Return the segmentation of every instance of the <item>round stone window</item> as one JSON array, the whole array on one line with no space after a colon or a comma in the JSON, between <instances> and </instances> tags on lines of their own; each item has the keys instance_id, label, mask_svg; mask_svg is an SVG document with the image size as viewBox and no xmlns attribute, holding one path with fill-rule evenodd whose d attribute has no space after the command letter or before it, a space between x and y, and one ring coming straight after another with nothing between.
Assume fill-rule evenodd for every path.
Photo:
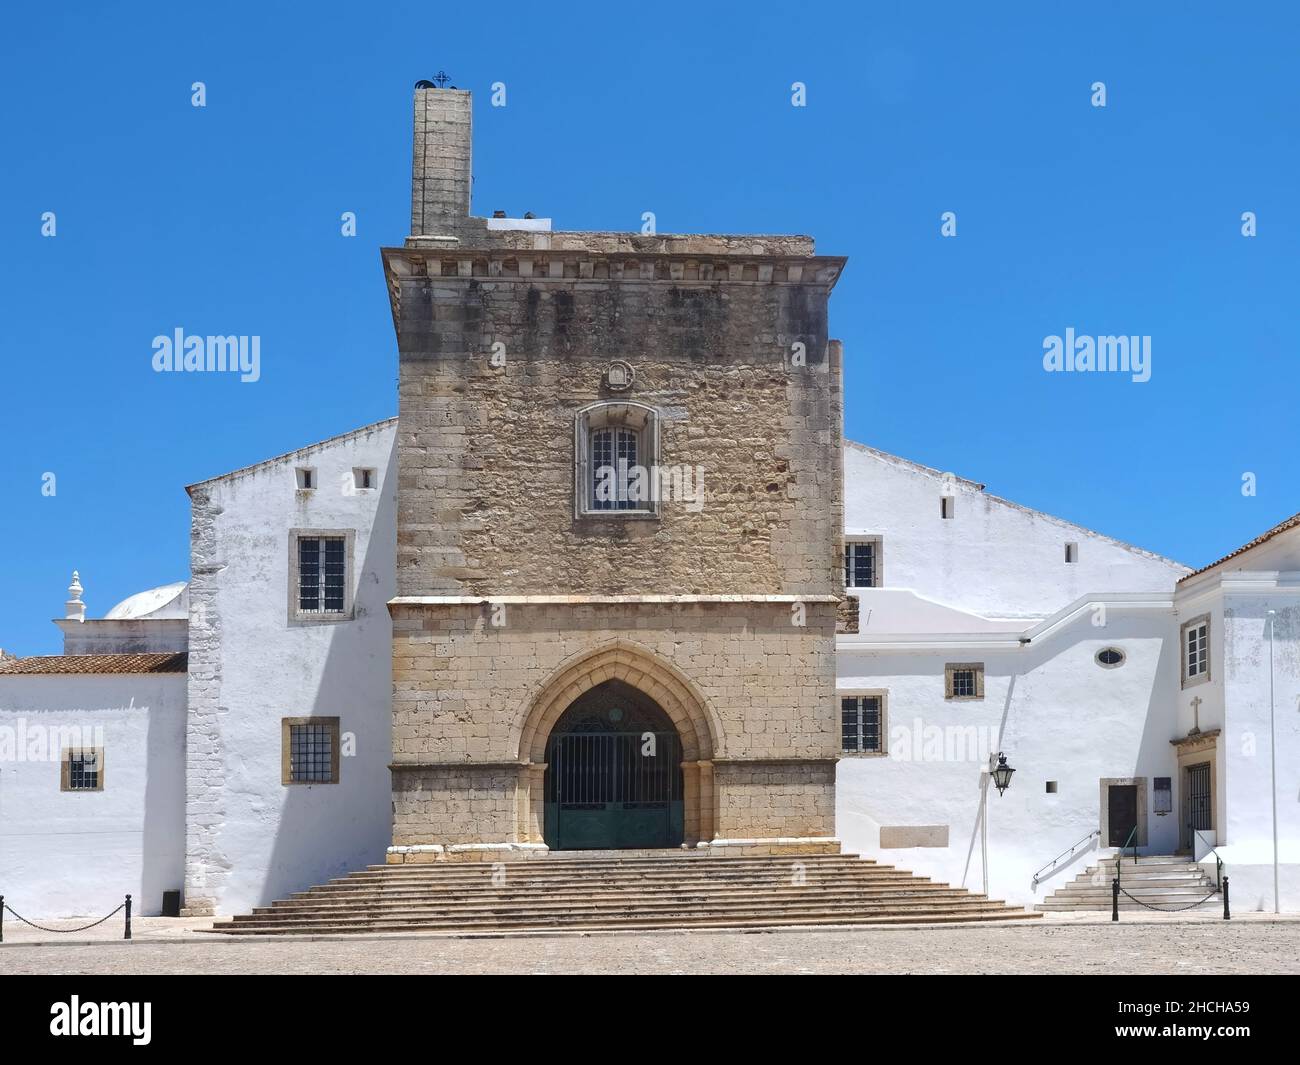
<instances>
[{"instance_id":1,"label":"round stone window","mask_svg":"<svg viewBox=\"0 0 1300 1065\"><path fill-rule=\"evenodd\" d=\"M1122 665L1126 658L1124 652L1118 648L1114 647L1109 647L1101 650L1097 653L1096 658L1097 663L1106 668L1116 668Z\"/></svg>"}]
</instances>

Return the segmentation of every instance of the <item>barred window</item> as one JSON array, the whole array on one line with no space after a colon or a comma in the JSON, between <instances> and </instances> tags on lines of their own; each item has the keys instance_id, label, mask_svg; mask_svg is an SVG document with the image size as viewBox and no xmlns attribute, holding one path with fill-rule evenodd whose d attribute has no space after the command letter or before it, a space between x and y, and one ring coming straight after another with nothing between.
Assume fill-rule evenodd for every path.
<instances>
[{"instance_id":1,"label":"barred window","mask_svg":"<svg viewBox=\"0 0 1300 1065\"><path fill-rule=\"evenodd\" d=\"M858 696L845 696L841 698L842 751L846 752L863 753L883 753L883 695L862 695Z\"/></svg>"},{"instance_id":2,"label":"barred window","mask_svg":"<svg viewBox=\"0 0 1300 1065\"><path fill-rule=\"evenodd\" d=\"M984 699L984 667L982 663L951 663L945 666L945 698L950 700L971 699Z\"/></svg>"},{"instance_id":3,"label":"barred window","mask_svg":"<svg viewBox=\"0 0 1300 1065\"><path fill-rule=\"evenodd\" d=\"M844 562L845 588L868 587L877 587L880 583L880 541L876 539L845 542Z\"/></svg>"},{"instance_id":4,"label":"barred window","mask_svg":"<svg viewBox=\"0 0 1300 1065\"><path fill-rule=\"evenodd\" d=\"M337 783L339 763L339 718L293 718L284 720L282 726L282 784L296 784Z\"/></svg>"},{"instance_id":5,"label":"barred window","mask_svg":"<svg viewBox=\"0 0 1300 1065\"><path fill-rule=\"evenodd\" d=\"M298 616L343 616L348 609L347 540L344 535L301 535L297 537L296 561L297 573L296 605Z\"/></svg>"},{"instance_id":6,"label":"barred window","mask_svg":"<svg viewBox=\"0 0 1300 1065\"><path fill-rule=\"evenodd\" d=\"M601 402L580 409L575 415L575 517L624 515L631 517L657 516L660 508L658 453L658 415L654 408L631 402Z\"/></svg>"},{"instance_id":7,"label":"barred window","mask_svg":"<svg viewBox=\"0 0 1300 1065\"><path fill-rule=\"evenodd\" d=\"M72 748L64 751L61 772L61 791L103 791L103 748Z\"/></svg>"},{"instance_id":8,"label":"barred window","mask_svg":"<svg viewBox=\"0 0 1300 1065\"><path fill-rule=\"evenodd\" d=\"M590 433L592 483L591 510L632 510L643 506L648 488L648 477L638 470L639 434L633 430L625 428L603 428Z\"/></svg>"},{"instance_id":9,"label":"barred window","mask_svg":"<svg viewBox=\"0 0 1300 1065\"><path fill-rule=\"evenodd\" d=\"M1182 628L1183 638L1183 687L1209 679L1209 615L1203 615L1185 624Z\"/></svg>"}]
</instances>

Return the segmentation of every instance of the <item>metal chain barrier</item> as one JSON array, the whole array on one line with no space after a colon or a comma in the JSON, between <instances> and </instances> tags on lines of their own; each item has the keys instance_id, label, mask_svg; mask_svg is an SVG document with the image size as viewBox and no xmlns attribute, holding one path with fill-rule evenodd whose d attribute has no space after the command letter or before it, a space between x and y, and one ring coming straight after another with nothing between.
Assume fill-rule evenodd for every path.
<instances>
[{"instance_id":1,"label":"metal chain barrier","mask_svg":"<svg viewBox=\"0 0 1300 1065\"><path fill-rule=\"evenodd\" d=\"M1134 897L1126 890L1121 888L1121 893L1140 905L1159 912L1179 912L1197 907L1215 896L1219 892L1213 891L1200 900L1184 906L1170 907L1164 907L1151 904Z\"/></svg>"},{"instance_id":2,"label":"metal chain barrier","mask_svg":"<svg viewBox=\"0 0 1300 1065\"><path fill-rule=\"evenodd\" d=\"M49 933L72 933L86 931L103 923L120 912L125 911L124 939L131 939L131 916L132 896L127 894L123 903L102 918L88 924L74 928L60 929L40 925L23 917L4 902L4 896L0 894L0 942L3 942L3 916L6 911L25 925Z\"/></svg>"},{"instance_id":3,"label":"metal chain barrier","mask_svg":"<svg viewBox=\"0 0 1300 1065\"><path fill-rule=\"evenodd\" d=\"M1211 892L1201 899L1188 905L1168 907L1151 904L1135 897L1122 887L1119 877L1112 879L1112 922L1119 922L1119 902L1121 893L1141 906L1156 912L1183 912L1200 906L1211 899L1217 894L1221 894L1223 903L1223 920L1231 919L1229 887L1229 877L1223 876L1220 889Z\"/></svg>"}]
</instances>

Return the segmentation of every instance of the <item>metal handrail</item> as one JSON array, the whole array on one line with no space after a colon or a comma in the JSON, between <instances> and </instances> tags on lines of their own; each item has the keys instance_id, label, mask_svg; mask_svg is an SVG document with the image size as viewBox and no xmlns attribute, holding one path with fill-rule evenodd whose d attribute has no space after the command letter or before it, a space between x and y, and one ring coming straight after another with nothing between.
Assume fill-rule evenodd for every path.
<instances>
[{"instance_id":1,"label":"metal handrail","mask_svg":"<svg viewBox=\"0 0 1300 1065\"><path fill-rule=\"evenodd\" d=\"M1209 850L1216 855L1216 889L1221 889L1225 864L1219 853L1214 845L1210 845ZM1193 828L1193 850L1192 859L1196 863L1195 850L1195 842L1199 837L1201 830L1197 830Z\"/></svg>"},{"instance_id":2,"label":"metal handrail","mask_svg":"<svg viewBox=\"0 0 1300 1065\"><path fill-rule=\"evenodd\" d=\"M1135 866L1138 858L1137 849L1137 844L1133 841L1137 831L1137 825L1135 825L1131 831L1124 845L1121 847L1116 859L1116 883L1121 882L1121 871L1124 852L1128 847L1130 842L1133 842L1133 858Z\"/></svg>"},{"instance_id":3,"label":"metal handrail","mask_svg":"<svg viewBox=\"0 0 1300 1065\"><path fill-rule=\"evenodd\" d=\"M1100 835L1100 829L1095 829L1067 850L1041 868L1033 875L1032 884L1035 889L1038 885L1043 874L1058 864L1064 859L1071 856L1082 846L1096 836Z\"/></svg>"}]
</instances>

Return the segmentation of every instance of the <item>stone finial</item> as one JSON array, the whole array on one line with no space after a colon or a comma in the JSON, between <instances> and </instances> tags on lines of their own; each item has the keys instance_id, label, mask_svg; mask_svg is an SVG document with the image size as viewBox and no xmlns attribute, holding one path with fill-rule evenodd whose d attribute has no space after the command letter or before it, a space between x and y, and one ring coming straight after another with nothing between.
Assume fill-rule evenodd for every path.
<instances>
[{"instance_id":1,"label":"stone finial","mask_svg":"<svg viewBox=\"0 0 1300 1065\"><path fill-rule=\"evenodd\" d=\"M83 587L79 580L79 572L74 570L68 592L70 597L66 602L66 619L84 622L85 618L86 605L82 600Z\"/></svg>"}]
</instances>

